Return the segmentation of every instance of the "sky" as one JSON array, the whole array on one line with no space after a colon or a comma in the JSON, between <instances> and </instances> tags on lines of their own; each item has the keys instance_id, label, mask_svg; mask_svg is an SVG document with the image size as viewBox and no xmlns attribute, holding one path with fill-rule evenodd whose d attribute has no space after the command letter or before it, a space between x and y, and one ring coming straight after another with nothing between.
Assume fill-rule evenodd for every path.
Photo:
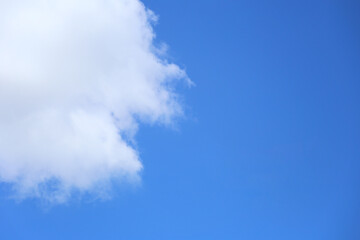
<instances>
[{"instance_id":1,"label":"sky","mask_svg":"<svg viewBox=\"0 0 360 240\"><path fill-rule=\"evenodd\" d=\"M90 7L81 0L72 8L47 6L45 15L28 0L16 0L14 9L28 9L30 19L39 19L29 26L27 17L17 17L14 25L2 14L0 18L0 157L0 239L182 239L244 239L249 240L272 239L325 239L329 240L360 239L360 29L360 3L356 1L262 1L200 0L194 1L142 0L145 7L134 0L120 0L119 12L98 0L91 0ZM73 21L58 22L53 16L60 16ZM37 142L33 146L34 140L28 130L34 130ZM26 36L27 41L12 41L20 36ZM73 22L93 26L91 30ZM43 19L55 19L44 25ZM0 2L3 9L11 4ZM90 38L90 44L82 44Z\"/></svg>"}]
</instances>

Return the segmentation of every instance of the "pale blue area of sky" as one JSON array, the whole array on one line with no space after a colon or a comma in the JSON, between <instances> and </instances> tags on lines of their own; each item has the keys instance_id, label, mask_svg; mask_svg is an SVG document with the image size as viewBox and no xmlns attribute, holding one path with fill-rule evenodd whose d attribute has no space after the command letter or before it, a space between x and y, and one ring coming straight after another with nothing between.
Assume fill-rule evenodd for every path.
<instances>
[{"instance_id":1,"label":"pale blue area of sky","mask_svg":"<svg viewBox=\"0 0 360 240\"><path fill-rule=\"evenodd\" d=\"M0 239L78 239L201 240L261 240L265 239L288 240L360 240L360 2L355 0L254 1L216 0L145 0L145 4L160 16L159 23L155 28L158 38L170 46L169 54L172 60L185 67L196 86L190 89L180 86L186 106L187 118L179 122L176 130L142 125L137 138L144 169L141 188L120 189L112 201L76 202L54 207L46 211L38 202L29 200L19 203L7 199L3 184L0 202Z\"/></svg>"}]
</instances>

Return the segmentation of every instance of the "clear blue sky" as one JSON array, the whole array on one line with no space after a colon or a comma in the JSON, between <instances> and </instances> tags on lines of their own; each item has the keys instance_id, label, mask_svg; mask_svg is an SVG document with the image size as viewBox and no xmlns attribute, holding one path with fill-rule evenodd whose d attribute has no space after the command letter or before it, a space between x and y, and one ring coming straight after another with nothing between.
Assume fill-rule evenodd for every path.
<instances>
[{"instance_id":1,"label":"clear blue sky","mask_svg":"<svg viewBox=\"0 0 360 240\"><path fill-rule=\"evenodd\" d=\"M141 188L120 189L112 201L75 202L45 210L38 201L26 200L20 204L8 199L3 192L0 196L0 239L117 239L131 240L160 239L173 240L177 239L256 240L265 239L288 240L348 240L360 239L360 13L360 2L355 0L269 1L201 0L193 1L145 0L145 4L161 17L155 29L158 39L166 42L170 47L169 53L174 61L184 67L197 87L181 89L186 105L187 119L178 122L178 130L142 125L137 140L144 167ZM7 191L3 184L0 191Z\"/></svg>"}]
</instances>

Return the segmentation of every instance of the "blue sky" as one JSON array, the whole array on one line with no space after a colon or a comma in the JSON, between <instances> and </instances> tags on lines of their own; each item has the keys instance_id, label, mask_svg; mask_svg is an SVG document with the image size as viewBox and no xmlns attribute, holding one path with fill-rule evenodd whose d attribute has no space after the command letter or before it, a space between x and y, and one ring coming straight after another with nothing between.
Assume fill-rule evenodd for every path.
<instances>
[{"instance_id":1,"label":"blue sky","mask_svg":"<svg viewBox=\"0 0 360 240\"><path fill-rule=\"evenodd\" d=\"M178 121L175 129L157 125L142 125L137 135L137 146L144 167L141 186L120 186L112 200L104 201L73 200L65 204L47 208L38 200L15 201L8 198L8 186L2 183L0 195L0 239L233 239L257 240L262 239L329 239L360 239L360 80L360 14L360 4L356 1L201 1L188 1L144 0L144 4L161 17L155 28L157 40L168 43L170 59L183 67L196 86L190 88L180 85L178 90L182 95L185 107L186 117Z\"/></svg>"}]
</instances>

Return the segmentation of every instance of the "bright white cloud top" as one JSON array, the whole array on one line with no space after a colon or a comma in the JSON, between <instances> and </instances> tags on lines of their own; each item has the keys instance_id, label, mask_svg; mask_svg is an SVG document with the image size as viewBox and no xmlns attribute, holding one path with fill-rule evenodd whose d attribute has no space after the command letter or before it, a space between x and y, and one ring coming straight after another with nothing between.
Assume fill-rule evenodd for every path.
<instances>
[{"instance_id":1,"label":"bright white cloud top","mask_svg":"<svg viewBox=\"0 0 360 240\"><path fill-rule=\"evenodd\" d=\"M140 122L155 123L171 123L174 117L183 114L172 84L179 79L187 80L186 73L176 65L169 63L162 58L153 43L154 34L151 24L156 20L154 14L137 0L13 0L0 2L0 181L12 184L19 198L38 197L54 202L66 201L73 192L99 194L115 180L136 181L142 168L137 152L126 139L134 135Z\"/></svg>"}]
</instances>

